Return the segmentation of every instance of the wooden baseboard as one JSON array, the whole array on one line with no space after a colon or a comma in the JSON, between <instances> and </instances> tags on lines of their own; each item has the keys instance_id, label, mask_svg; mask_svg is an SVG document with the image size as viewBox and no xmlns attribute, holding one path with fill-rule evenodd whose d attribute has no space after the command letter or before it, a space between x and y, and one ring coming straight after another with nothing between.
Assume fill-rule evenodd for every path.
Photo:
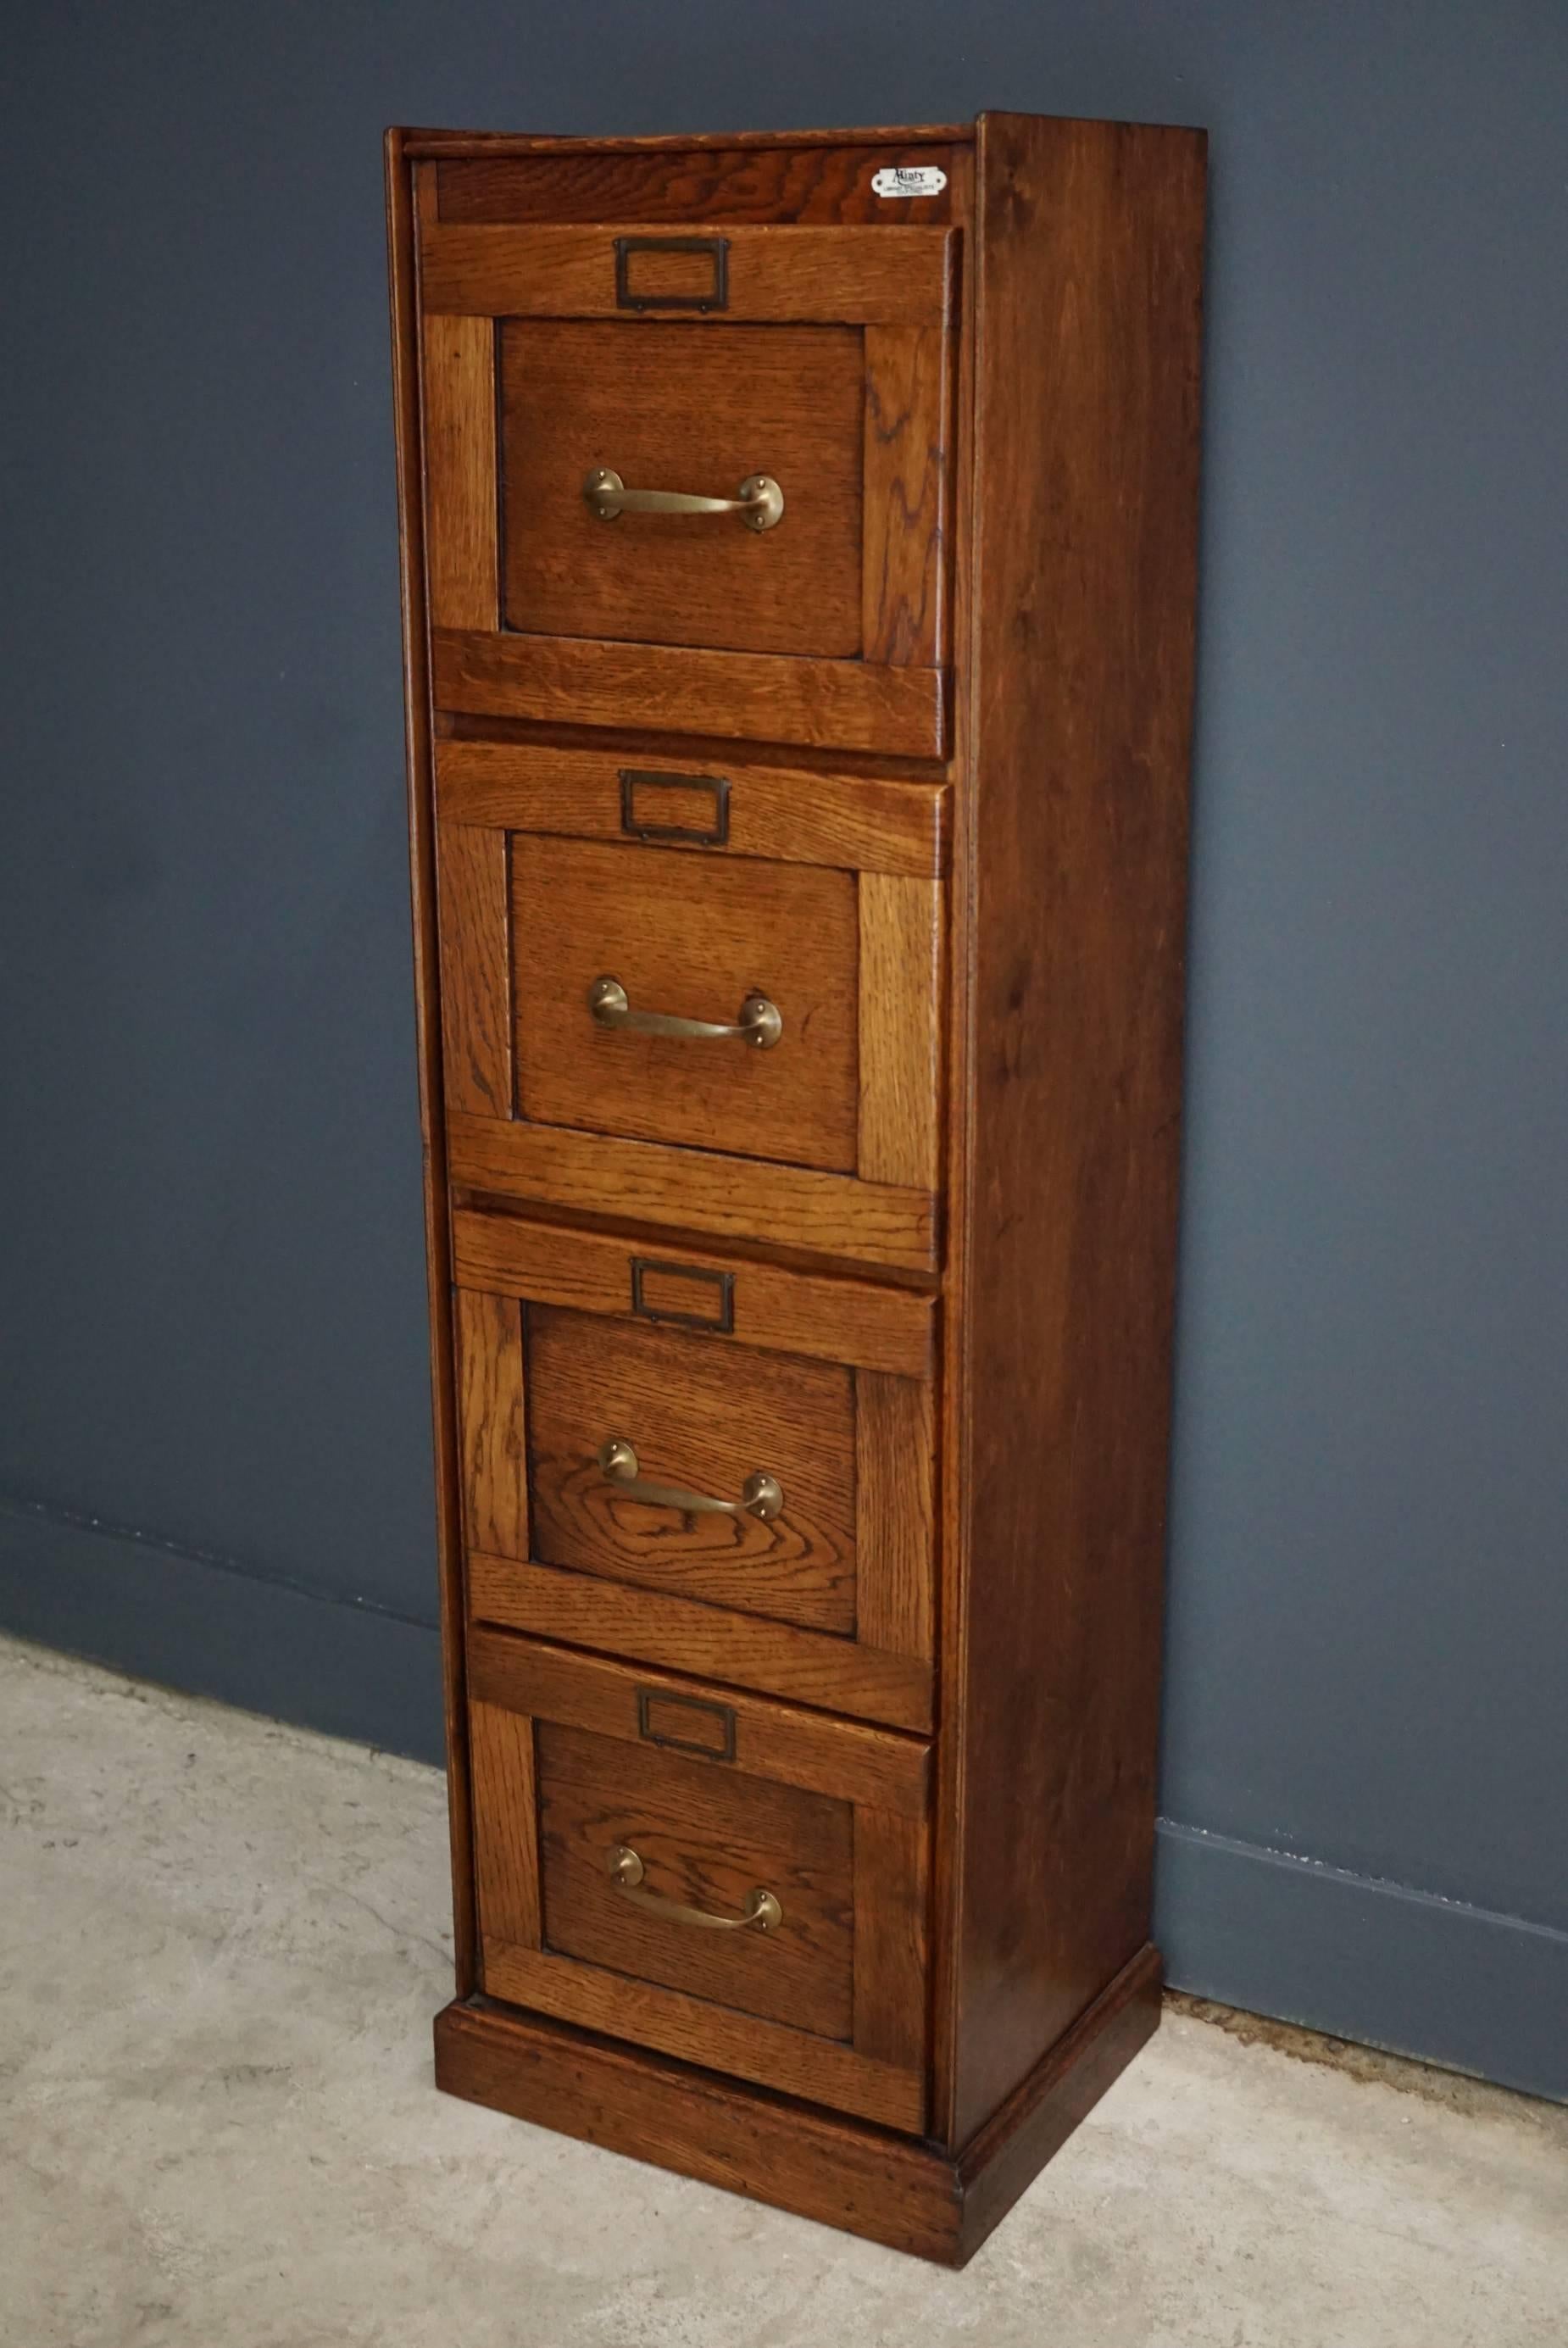
<instances>
[{"instance_id":1,"label":"wooden baseboard","mask_svg":"<svg viewBox=\"0 0 1568 2348\"><path fill-rule=\"evenodd\" d=\"M1158 2025L1162 1967L1158 1950L1146 1944L956 2157L934 2146L724 2079L713 2073L480 1999L451 2003L435 2024L436 2085L448 2092L946 2265L962 2267Z\"/></svg>"}]
</instances>

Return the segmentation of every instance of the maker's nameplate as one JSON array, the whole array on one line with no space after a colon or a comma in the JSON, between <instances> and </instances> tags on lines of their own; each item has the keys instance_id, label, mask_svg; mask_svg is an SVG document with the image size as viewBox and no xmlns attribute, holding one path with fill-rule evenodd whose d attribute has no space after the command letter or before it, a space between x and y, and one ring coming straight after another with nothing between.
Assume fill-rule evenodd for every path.
<instances>
[{"instance_id":1,"label":"maker's nameplate","mask_svg":"<svg viewBox=\"0 0 1568 2348\"><path fill-rule=\"evenodd\" d=\"M874 173L872 183L873 193L885 198L915 198L935 196L947 186L947 175L941 168L934 166L914 167L883 167Z\"/></svg>"}]
</instances>

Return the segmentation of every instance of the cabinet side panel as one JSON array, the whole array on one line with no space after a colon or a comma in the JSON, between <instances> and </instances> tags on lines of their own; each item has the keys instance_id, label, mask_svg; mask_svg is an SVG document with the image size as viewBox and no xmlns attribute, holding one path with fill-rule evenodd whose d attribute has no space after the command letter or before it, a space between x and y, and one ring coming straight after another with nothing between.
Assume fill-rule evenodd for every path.
<instances>
[{"instance_id":1,"label":"cabinet side panel","mask_svg":"<svg viewBox=\"0 0 1568 2348\"><path fill-rule=\"evenodd\" d=\"M956 1620L948 1624L950 1717L959 1742L947 1818L955 2038L946 2129L963 2143L1146 1940L1152 1845L1176 1220L1196 510L1204 140L1195 132L992 115L982 118L977 155L975 439L968 745L974 798L963 892L968 910L966 1158L954 1429L960 1493Z\"/></svg>"},{"instance_id":2,"label":"cabinet side panel","mask_svg":"<svg viewBox=\"0 0 1568 2348\"><path fill-rule=\"evenodd\" d=\"M399 524L406 726L418 1054L422 1136L434 1419L434 1452L458 1996L467 1996L478 1985L472 1843L463 1661L464 1607L458 1478L439 1005L427 617L423 585L422 495L412 174L401 131L388 131L385 149Z\"/></svg>"}]
</instances>

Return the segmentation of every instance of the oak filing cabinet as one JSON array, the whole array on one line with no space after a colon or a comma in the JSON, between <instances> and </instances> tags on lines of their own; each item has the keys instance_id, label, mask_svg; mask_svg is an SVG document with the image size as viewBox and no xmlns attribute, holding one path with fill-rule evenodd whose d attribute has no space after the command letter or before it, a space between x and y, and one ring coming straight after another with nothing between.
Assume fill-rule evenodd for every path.
<instances>
[{"instance_id":1,"label":"oak filing cabinet","mask_svg":"<svg viewBox=\"0 0 1568 2348\"><path fill-rule=\"evenodd\" d=\"M1176 1198L1195 531L1203 139L1194 131L988 114L971 128L604 142L400 131L388 138L408 731L458 1946L457 1997L437 2021L437 2079L452 2091L950 2263L964 2260L1155 2026L1161 1970L1149 1928Z\"/></svg>"}]
</instances>

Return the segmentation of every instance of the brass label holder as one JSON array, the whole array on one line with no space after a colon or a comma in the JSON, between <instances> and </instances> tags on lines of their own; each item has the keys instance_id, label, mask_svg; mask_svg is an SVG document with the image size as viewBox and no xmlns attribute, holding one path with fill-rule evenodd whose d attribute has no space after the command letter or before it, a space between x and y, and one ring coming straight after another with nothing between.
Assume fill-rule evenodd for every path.
<instances>
[{"instance_id":1,"label":"brass label holder","mask_svg":"<svg viewBox=\"0 0 1568 2348\"><path fill-rule=\"evenodd\" d=\"M625 835L641 841L721 848L728 841L730 782L727 778L621 768L618 772L621 829ZM638 792L670 789L694 794L711 793L713 800L713 818L708 829L639 819L635 802Z\"/></svg>"},{"instance_id":2,"label":"brass label holder","mask_svg":"<svg viewBox=\"0 0 1568 2348\"><path fill-rule=\"evenodd\" d=\"M692 310L703 314L727 308L727 239L721 237L615 237L615 283L617 306L639 313L655 310ZM631 283L632 263L636 255L655 252L702 254L711 262L712 286L707 293L636 294Z\"/></svg>"},{"instance_id":3,"label":"brass label holder","mask_svg":"<svg viewBox=\"0 0 1568 2348\"><path fill-rule=\"evenodd\" d=\"M736 1717L732 1708L712 1701L675 1694L665 1691L641 1687L636 1690L639 1736L658 1746L723 1762L733 1762L736 1755ZM682 1734L679 1727L661 1725L655 1708L660 1716L667 1713L696 1716L691 1723L691 1734Z\"/></svg>"},{"instance_id":4,"label":"brass label holder","mask_svg":"<svg viewBox=\"0 0 1568 2348\"><path fill-rule=\"evenodd\" d=\"M645 1319L733 1334L735 1273L633 1256L631 1260L631 1313ZM692 1310L657 1302L647 1294L647 1283L654 1279L692 1283L696 1292ZM696 1308L704 1293L712 1293L717 1309L709 1312Z\"/></svg>"}]
</instances>

